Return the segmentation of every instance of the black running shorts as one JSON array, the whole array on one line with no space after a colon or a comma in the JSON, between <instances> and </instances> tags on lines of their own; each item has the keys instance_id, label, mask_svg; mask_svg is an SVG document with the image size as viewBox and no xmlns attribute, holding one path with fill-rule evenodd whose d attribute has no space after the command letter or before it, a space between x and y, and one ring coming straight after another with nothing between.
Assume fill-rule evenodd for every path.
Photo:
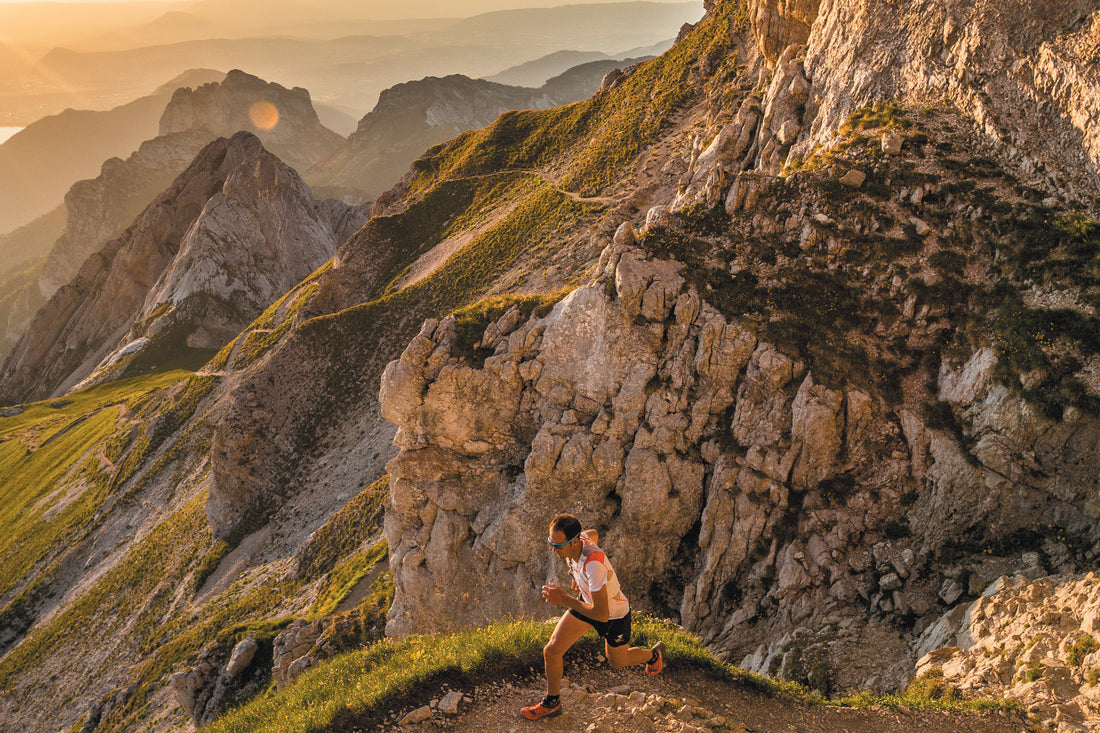
<instances>
[{"instance_id":1,"label":"black running shorts","mask_svg":"<svg viewBox=\"0 0 1100 733\"><path fill-rule=\"evenodd\" d=\"M595 620L585 616L571 609L569 613L580 620L592 626L609 647L619 647L629 644L631 633L631 613L630 609L625 616L604 622Z\"/></svg>"}]
</instances>

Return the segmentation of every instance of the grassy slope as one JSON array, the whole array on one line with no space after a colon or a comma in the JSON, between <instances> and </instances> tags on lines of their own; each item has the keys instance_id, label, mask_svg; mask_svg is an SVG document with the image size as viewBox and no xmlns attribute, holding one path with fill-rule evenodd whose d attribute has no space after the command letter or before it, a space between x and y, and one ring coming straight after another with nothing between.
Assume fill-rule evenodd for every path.
<instances>
[{"instance_id":1,"label":"grassy slope","mask_svg":"<svg viewBox=\"0 0 1100 733\"><path fill-rule=\"evenodd\" d=\"M311 583L320 587L315 609L304 614L307 619L329 614L385 556L385 543L359 550L363 538L378 530L381 520L381 502L388 485L384 479L367 488L317 533L312 561L297 580L287 581L261 571L259 582L240 581L199 608L188 603L201 583L200 571L214 554L214 567L225 551L212 543L204 512L205 490L182 500L125 551L125 556L74 602L29 635L0 662L0 690L31 692L38 670L57 669L60 660L83 679L111 681L130 688L105 715L97 730L126 730L141 726L152 695L197 652L208 647L225 651L249 635L267 642L291 619L274 617L273 612ZM116 419L111 407L124 397L153 399L155 391L177 382L184 373L176 372L117 383L75 394L61 417L46 403L35 405L6 426L4 446L32 436L79 435L81 440L99 439L102 447L110 444L113 425L92 419L106 415ZM95 639L115 639L121 649L130 649L134 665L130 668L119 668L116 657L97 655ZM169 473L179 458L202 453L193 439L174 460L170 449L154 462L144 449L151 470ZM383 576L363 605L387 607L393 591ZM194 410L194 395L182 389L168 405L185 404ZM69 697L59 702L79 704L82 691L70 689ZM197 431L185 429L178 442L185 442ZM83 433L70 428L71 422L88 427ZM67 450L58 437L51 445ZM44 464L24 468L21 476ZM52 461L63 471L64 460ZM54 672L55 681L68 675Z\"/></svg>"},{"instance_id":2,"label":"grassy slope","mask_svg":"<svg viewBox=\"0 0 1100 733\"><path fill-rule=\"evenodd\" d=\"M76 542L90 530L92 518L116 488L112 462L120 459L123 446L118 439L127 412L137 412L160 391L180 381L187 374L177 371L112 383L73 394L62 400L31 404L19 415L0 419L0 562L10 571L0 578L0 598L8 595L34 566Z\"/></svg>"}]
</instances>

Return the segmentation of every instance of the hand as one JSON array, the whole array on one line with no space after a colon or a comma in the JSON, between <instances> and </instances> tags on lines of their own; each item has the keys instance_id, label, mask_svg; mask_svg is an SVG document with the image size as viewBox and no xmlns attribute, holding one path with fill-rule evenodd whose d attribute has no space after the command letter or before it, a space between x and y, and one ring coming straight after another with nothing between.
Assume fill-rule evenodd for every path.
<instances>
[{"instance_id":1,"label":"hand","mask_svg":"<svg viewBox=\"0 0 1100 733\"><path fill-rule=\"evenodd\" d=\"M541 593L542 597L546 603L554 605L562 605L566 594L562 589L555 584L542 585Z\"/></svg>"},{"instance_id":2,"label":"hand","mask_svg":"<svg viewBox=\"0 0 1100 733\"><path fill-rule=\"evenodd\" d=\"M580 589L575 579L571 579L571 590L574 592L579 592Z\"/></svg>"}]
</instances>

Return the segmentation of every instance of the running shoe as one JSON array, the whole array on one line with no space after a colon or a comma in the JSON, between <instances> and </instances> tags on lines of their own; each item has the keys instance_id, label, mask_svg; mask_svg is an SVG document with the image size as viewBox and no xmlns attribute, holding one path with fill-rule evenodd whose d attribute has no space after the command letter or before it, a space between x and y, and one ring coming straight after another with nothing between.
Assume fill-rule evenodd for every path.
<instances>
[{"instance_id":1,"label":"running shoe","mask_svg":"<svg viewBox=\"0 0 1100 733\"><path fill-rule=\"evenodd\" d=\"M645 671L647 675L652 676L659 674L663 668L663 653L665 649L663 642L659 642L650 649L656 654L656 661L647 663L645 667Z\"/></svg>"},{"instance_id":2,"label":"running shoe","mask_svg":"<svg viewBox=\"0 0 1100 733\"><path fill-rule=\"evenodd\" d=\"M546 708L541 700L538 704L531 706L521 708L521 714L526 718L530 720L537 720L543 718L556 716L561 714L562 710L560 702L554 708Z\"/></svg>"}]
</instances>

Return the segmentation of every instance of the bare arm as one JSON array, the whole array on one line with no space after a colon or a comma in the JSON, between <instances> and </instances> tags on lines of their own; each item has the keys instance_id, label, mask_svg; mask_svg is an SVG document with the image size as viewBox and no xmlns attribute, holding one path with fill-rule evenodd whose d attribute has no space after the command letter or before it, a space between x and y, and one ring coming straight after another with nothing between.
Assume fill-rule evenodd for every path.
<instances>
[{"instance_id":1,"label":"bare arm","mask_svg":"<svg viewBox=\"0 0 1100 733\"><path fill-rule=\"evenodd\" d=\"M593 603L589 604L585 603L580 599L570 595L556 585L543 586L542 595L547 603L563 606L586 616L594 620L605 622L609 619L609 603L606 585L597 591L592 593Z\"/></svg>"},{"instance_id":2,"label":"bare arm","mask_svg":"<svg viewBox=\"0 0 1100 733\"><path fill-rule=\"evenodd\" d=\"M598 545L599 543L599 532L595 529L590 529L582 531L589 539L592 543Z\"/></svg>"}]
</instances>

